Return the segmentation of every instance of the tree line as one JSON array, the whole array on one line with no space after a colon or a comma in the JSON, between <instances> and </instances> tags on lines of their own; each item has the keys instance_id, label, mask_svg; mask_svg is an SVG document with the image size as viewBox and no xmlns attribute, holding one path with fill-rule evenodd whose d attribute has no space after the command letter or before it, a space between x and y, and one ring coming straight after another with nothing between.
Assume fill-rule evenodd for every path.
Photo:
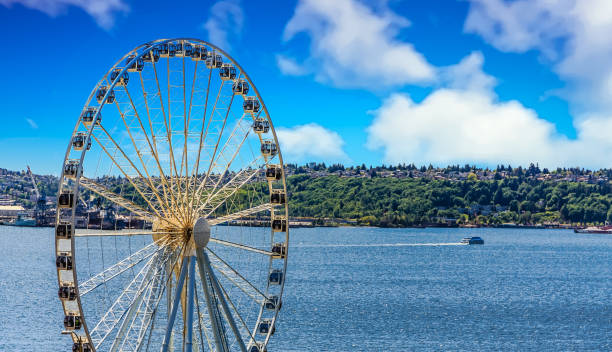
<instances>
[{"instance_id":1,"label":"tree line","mask_svg":"<svg viewBox=\"0 0 612 352\"><path fill-rule=\"evenodd\" d=\"M470 223L488 225L497 225L505 223L532 224L550 222L582 224L601 224L612 220L612 188L610 183L591 184L583 182L545 181L523 177L515 177L498 180L478 180L473 178L463 181L439 180L424 178L348 178L329 176L312 178L305 175L296 175L287 178L291 216L300 217L352 219L362 225L385 226L389 227L422 225L444 222Z\"/></svg>"}]
</instances>

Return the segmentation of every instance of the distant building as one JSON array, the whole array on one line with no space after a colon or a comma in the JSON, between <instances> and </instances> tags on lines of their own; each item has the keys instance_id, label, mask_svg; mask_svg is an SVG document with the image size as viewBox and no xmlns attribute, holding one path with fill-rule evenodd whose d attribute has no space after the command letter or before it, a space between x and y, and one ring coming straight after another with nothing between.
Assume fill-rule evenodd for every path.
<instances>
[{"instance_id":1,"label":"distant building","mask_svg":"<svg viewBox=\"0 0 612 352\"><path fill-rule=\"evenodd\" d=\"M12 218L17 217L17 214L20 213L24 212L25 210L22 206L18 205L0 205L0 217L3 218Z\"/></svg>"},{"instance_id":2,"label":"distant building","mask_svg":"<svg viewBox=\"0 0 612 352\"><path fill-rule=\"evenodd\" d=\"M15 201L8 196L6 195L0 195L0 206L14 205L15 203Z\"/></svg>"}]
</instances>

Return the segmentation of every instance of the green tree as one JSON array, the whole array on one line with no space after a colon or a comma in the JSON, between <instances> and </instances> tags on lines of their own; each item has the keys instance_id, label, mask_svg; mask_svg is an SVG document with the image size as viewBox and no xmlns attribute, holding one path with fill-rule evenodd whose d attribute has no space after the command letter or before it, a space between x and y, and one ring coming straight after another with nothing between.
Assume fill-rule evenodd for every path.
<instances>
[{"instance_id":1,"label":"green tree","mask_svg":"<svg viewBox=\"0 0 612 352\"><path fill-rule=\"evenodd\" d=\"M519 210L519 204L518 200L514 199L511 201L510 202L509 207L510 211L514 212L518 212Z\"/></svg>"}]
</instances>

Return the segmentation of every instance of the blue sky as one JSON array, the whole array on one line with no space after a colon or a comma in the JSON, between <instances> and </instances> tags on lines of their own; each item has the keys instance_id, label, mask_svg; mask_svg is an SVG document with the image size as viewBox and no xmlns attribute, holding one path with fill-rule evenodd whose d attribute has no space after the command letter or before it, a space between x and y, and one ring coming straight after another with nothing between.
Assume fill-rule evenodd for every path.
<instances>
[{"instance_id":1,"label":"blue sky","mask_svg":"<svg viewBox=\"0 0 612 352\"><path fill-rule=\"evenodd\" d=\"M612 118L612 47L609 34L612 27L612 6L605 0L586 1L504 0L359 1L355 0L246 1L30 0L0 0L0 14L3 78L0 93L2 107L0 137L0 168L23 169L28 162L36 173L58 173L69 137L82 107L95 83L124 53L144 42L159 38L194 37L208 40L225 49L245 68L261 92L279 134L285 158L292 162L324 161L374 165L403 162L421 164L474 163L483 166L536 162L549 167L561 166L610 167Z\"/></svg>"}]
</instances>

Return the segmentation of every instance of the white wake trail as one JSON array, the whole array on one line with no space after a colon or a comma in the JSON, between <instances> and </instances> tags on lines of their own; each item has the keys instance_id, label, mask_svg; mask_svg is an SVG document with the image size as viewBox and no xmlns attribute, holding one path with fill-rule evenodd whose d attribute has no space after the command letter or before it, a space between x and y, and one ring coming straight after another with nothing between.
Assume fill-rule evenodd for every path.
<instances>
[{"instance_id":1,"label":"white wake trail","mask_svg":"<svg viewBox=\"0 0 612 352\"><path fill-rule=\"evenodd\" d=\"M298 247L302 248L317 247L401 247L424 246L461 246L468 245L465 243L392 243L388 244L319 244L321 245L313 244L312 245L300 244L290 245L290 247Z\"/></svg>"}]
</instances>

